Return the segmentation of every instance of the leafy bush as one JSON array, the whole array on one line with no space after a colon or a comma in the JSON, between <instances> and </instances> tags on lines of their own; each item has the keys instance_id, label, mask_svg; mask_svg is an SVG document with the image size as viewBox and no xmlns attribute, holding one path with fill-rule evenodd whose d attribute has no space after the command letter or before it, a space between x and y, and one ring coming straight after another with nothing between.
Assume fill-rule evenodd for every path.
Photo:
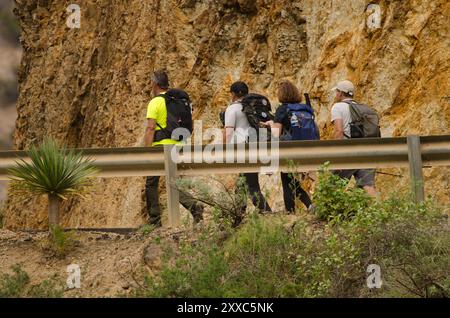
<instances>
[{"instance_id":1,"label":"leafy bush","mask_svg":"<svg viewBox=\"0 0 450 318\"><path fill-rule=\"evenodd\" d=\"M150 234L154 231L156 227L154 225L150 224L145 224L139 228L138 232L144 236L148 236Z\"/></svg>"},{"instance_id":2,"label":"leafy bush","mask_svg":"<svg viewBox=\"0 0 450 318\"><path fill-rule=\"evenodd\" d=\"M64 290L64 286L59 282L54 279L49 279L51 280L45 280L39 284L31 286L27 294L28 297L37 298L59 298L63 297Z\"/></svg>"},{"instance_id":3,"label":"leafy bush","mask_svg":"<svg viewBox=\"0 0 450 318\"><path fill-rule=\"evenodd\" d=\"M3 274L0 279L0 298L13 297L18 297L24 293L27 286L30 282L30 279L27 273L23 271L19 265L16 265L11 268L14 274L10 275L6 274Z\"/></svg>"},{"instance_id":4,"label":"leafy bush","mask_svg":"<svg viewBox=\"0 0 450 318\"><path fill-rule=\"evenodd\" d=\"M341 227L348 233L353 233L354 239L359 241L362 258L367 259L366 264L371 260L378 263L384 271L385 286L383 296L447 297L450 295L450 282L448 278L450 273L450 235L447 215L440 213L438 208L431 201L417 205L410 199L404 199L393 196L385 201L376 203L368 209L366 213L362 213L356 216L354 222L345 222Z\"/></svg>"},{"instance_id":5,"label":"leafy bush","mask_svg":"<svg viewBox=\"0 0 450 318\"><path fill-rule=\"evenodd\" d=\"M218 232L207 226L194 243L187 242L181 243L179 252L175 261L170 260L174 257L174 252L170 249L165 251L164 260L164 264L173 263L173 266L164 266L157 278L150 276L146 276L144 284L145 287L135 291L134 296L144 297L220 297L224 292L221 286L222 277L228 270L224 252L219 246Z\"/></svg>"},{"instance_id":6,"label":"leafy bush","mask_svg":"<svg viewBox=\"0 0 450 318\"><path fill-rule=\"evenodd\" d=\"M306 249L298 257L300 282L307 282L301 289L301 296L312 297L320 296L325 297L398 296L414 296L429 297L433 295L444 296L450 292L450 286L446 278L449 273L450 236L446 217L439 213L430 202L417 206L409 199L392 198L382 202L378 202L358 213L350 220L337 217L324 228L327 233L322 239L313 239L305 244ZM383 286L381 290L370 290L365 286L366 270L369 264L376 264L381 266ZM432 292L439 286L439 292Z\"/></svg>"},{"instance_id":7,"label":"leafy bush","mask_svg":"<svg viewBox=\"0 0 450 318\"><path fill-rule=\"evenodd\" d=\"M0 278L0 298L16 298L21 297L44 298L59 298L63 296L64 289L63 285L54 278L50 280L45 280L39 284L30 286L30 276L22 269L20 265L15 265L11 268L14 274L2 274Z\"/></svg>"},{"instance_id":8,"label":"leafy bush","mask_svg":"<svg viewBox=\"0 0 450 318\"><path fill-rule=\"evenodd\" d=\"M296 268L294 251L298 249L301 242L286 224L282 217L276 216L265 218L255 214L248 219L246 224L229 239L224 247L231 270L226 283L227 289L227 297L285 297L294 296L291 291L291 286L295 284L295 278Z\"/></svg>"},{"instance_id":9,"label":"leafy bush","mask_svg":"<svg viewBox=\"0 0 450 318\"><path fill-rule=\"evenodd\" d=\"M61 227L55 226L51 226L49 236L41 241L40 245L42 249L51 253L57 257L64 257L72 250L78 245L78 241L76 239L75 232L72 231L68 232L64 231Z\"/></svg>"},{"instance_id":10,"label":"leafy bush","mask_svg":"<svg viewBox=\"0 0 450 318\"><path fill-rule=\"evenodd\" d=\"M314 194L313 201L316 207L315 212L319 219L328 221L337 217L342 218L346 218L351 217L367 208L371 199L363 189L349 186L349 180L343 179L329 171L329 163L326 163L323 168L319 171L319 179Z\"/></svg>"},{"instance_id":11,"label":"leafy bush","mask_svg":"<svg viewBox=\"0 0 450 318\"><path fill-rule=\"evenodd\" d=\"M373 202L369 205L367 201L354 200L348 211L353 211L350 218L343 218L341 213L333 213L327 216L329 223L318 223L299 219L292 224L292 217L251 215L239 228L229 230L229 237L225 241L211 229L205 229L204 233L193 243L185 242L174 260L168 259L158 277L147 277L144 288L137 292L138 296L159 297L448 297L450 293L450 235L447 217L429 201L418 206L408 197L394 197L383 201ZM366 284L366 270L371 263L381 266L382 289L369 289Z\"/></svg>"},{"instance_id":12,"label":"leafy bush","mask_svg":"<svg viewBox=\"0 0 450 318\"><path fill-rule=\"evenodd\" d=\"M194 244L183 244L173 266L165 266L157 278L147 277L145 284L146 289L140 292L140 296L157 297L270 297L274 295L281 296L291 296L286 281L295 276L295 255L290 255L286 257L293 242L290 238L290 234L284 230L282 223L277 220L275 226L260 216L252 215L246 224L223 244L220 237L206 230Z\"/></svg>"}]
</instances>

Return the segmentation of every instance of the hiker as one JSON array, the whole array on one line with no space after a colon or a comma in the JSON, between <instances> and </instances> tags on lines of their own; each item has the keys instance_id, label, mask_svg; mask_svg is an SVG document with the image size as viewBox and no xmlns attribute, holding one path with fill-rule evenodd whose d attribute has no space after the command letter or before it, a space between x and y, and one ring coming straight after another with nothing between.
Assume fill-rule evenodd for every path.
<instances>
[{"instance_id":1,"label":"hiker","mask_svg":"<svg viewBox=\"0 0 450 318\"><path fill-rule=\"evenodd\" d=\"M372 137L380 137L380 132L378 124L378 115L366 105L361 105L354 101L355 88L352 82L345 80L340 82L332 89L335 93L335 102L331 110L331 119L334 129L333 138L338 139L365 138ZM354 169L352 170L337 170L332 172L345 179L351 179L352 175L356 180L357 186L364 189L370 195L376 197L375 182L375 169ZM355 111L366 116L361 116L373 121L373 123L368 122L368 126L363 121L357 122L354 113Z\"/></svg>"},{"instance_id":2,"label":"hiker","mask_svg":"<svg viewBox=\"0 0 450 318\"><path fill-rule=\"evenodd\" d=\"M182 143L179 138L172 139L172 133L177 128L185 128L192 131L192 112L189 97L186 92L178 89L173 89L169 90L169 81L167 72L160 70L153 73L151 84L153 98L148 105L147 110L147 118L148 122L144 141L146 147L150 147ZM150 224L161 226L161 215L158 190L160 176L152 176L146 178L146 198ZM180 203L191 212L195 223L201 222L204 207L191 196L184 192L180 191Z\"/></svg>"},{"instance_id":3,"label":"hiker","mask_svg":"<svg viewBox=\"0 0 450 318\"><path fill-rule=\"evenodd\" d=\"M310 105L301 103L301 96L299 91L293 83L287 80L282 80L278 86L278 99L281 105L277 108L274 120L266 123L271 127L273 137L278 137L280 141L301 140L315 140L319 139L319 131L314 120L314 111ZM314 212L314 207L309 195L301 186L298 173L289 173L281 172L281 178L283 190L285 208L290 213L295 212L295 199L298 197L310 213Z\"/></svg>"},{"instance_id":4,"label":"hiker","mask_svg":"<svg viewBox=\"0 0 450 318\"><path fill-rule=\"evenodd\" d=\"M224 139L225 143L231 143L235 144L240 143L247 143L249 139L249 130L251 127L247 118L243 111L242 99L248 94L248 86L243 82L235 82L230 86L231 103L227 108L225 112L224 125ZM245 183L244 187L246 186L250 195L252 202L258 209L260 213L268 213L272 212L270 207L261 191L259 181L258 173L244 173L239 176L244 179ZM242 216L245 212L247 206L246 199L241 208L241 214ZM239 184L236 190L245 192L245 187L244 189Z\"/></svg>"}]
</instances>

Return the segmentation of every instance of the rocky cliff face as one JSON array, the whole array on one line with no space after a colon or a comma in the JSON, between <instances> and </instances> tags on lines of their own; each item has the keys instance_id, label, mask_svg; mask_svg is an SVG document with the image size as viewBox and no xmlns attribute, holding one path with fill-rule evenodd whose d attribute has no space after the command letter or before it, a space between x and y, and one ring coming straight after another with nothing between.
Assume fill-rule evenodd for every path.
<instances>
[{"instance_id":1,"label":"rocky cliff face","mask_svg":"<svg viewBox=\"0 0 450 318\"><path fill-rule=\"evenodd\" d=\"M150 98L149 84L152 71L157 68L167 68L174 85L187 89L195 103L195 114L209 125L217 124L218 113L228 103L228 86L236 79L248 81L252 90L266 93L274 100L277 80L291 78L303 91L311 94L324 136L329 133L329 112L332 100L330 90L337 81L346 78L357 84L357 99L372 105L382 114L384 136L401 136L412 133L429 134L449 134L450 110L450 3L446 0L378 0L297 0L293 1L241 0L172 0L132 1L86 0L81 3L81 29L71 29L66 26L68 1L17 0L17 14L21 23L24 54L19 72L20 93L14 145L19 149L24 149L50 135L75 147L106 147L139 146L143 137L146 105ZM65 203L64 224L70 226L136 226L142 222L143 178L98 180L96 191L88 200L73 199ZM6 225L10 227L27 227L46 226L45 200L22 201L11 196L6 214ZM426 172L427 180L441 198L448 198L449 169L433 169ZM369 4L379 5L381 19L379 28L368 27L367 21L374 17ZM386 186L398 181L379 178Z\"/></svg>"}]
</instances>

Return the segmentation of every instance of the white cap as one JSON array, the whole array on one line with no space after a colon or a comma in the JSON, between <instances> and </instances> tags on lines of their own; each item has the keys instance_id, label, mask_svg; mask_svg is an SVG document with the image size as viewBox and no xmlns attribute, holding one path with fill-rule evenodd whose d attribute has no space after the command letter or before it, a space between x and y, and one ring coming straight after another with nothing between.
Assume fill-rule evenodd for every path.
<instances>
[{"instance_id":1,"label":"white cap","mask_svg":"<svg viewBox=\"0 0 450 318\"><path fill-rule=\"evenodd\" d=\"M351 96L355 95L354 94L355 88L352 82L351 82L347 80L343 80L345 81L341 81L331 90L337 90L348 94Z\"/></svg>"}]
</instances>

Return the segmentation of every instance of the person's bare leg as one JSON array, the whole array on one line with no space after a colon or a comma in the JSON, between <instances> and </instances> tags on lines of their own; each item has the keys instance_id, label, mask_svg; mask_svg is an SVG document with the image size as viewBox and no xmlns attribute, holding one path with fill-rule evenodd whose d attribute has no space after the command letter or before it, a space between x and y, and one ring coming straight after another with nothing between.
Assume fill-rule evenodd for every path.
<instances>
[{"instance_id":1,"label":"person's bare leg","mask_svg":"<svg viewBox=\"0 0 450 318\"><path fill-rule=\"evenodd\" d=\"M372 197L376 198L377 197L377 193L374 186L364 186L364 189L368 195L369 194Z\"/></svg>"}]
</instances>

